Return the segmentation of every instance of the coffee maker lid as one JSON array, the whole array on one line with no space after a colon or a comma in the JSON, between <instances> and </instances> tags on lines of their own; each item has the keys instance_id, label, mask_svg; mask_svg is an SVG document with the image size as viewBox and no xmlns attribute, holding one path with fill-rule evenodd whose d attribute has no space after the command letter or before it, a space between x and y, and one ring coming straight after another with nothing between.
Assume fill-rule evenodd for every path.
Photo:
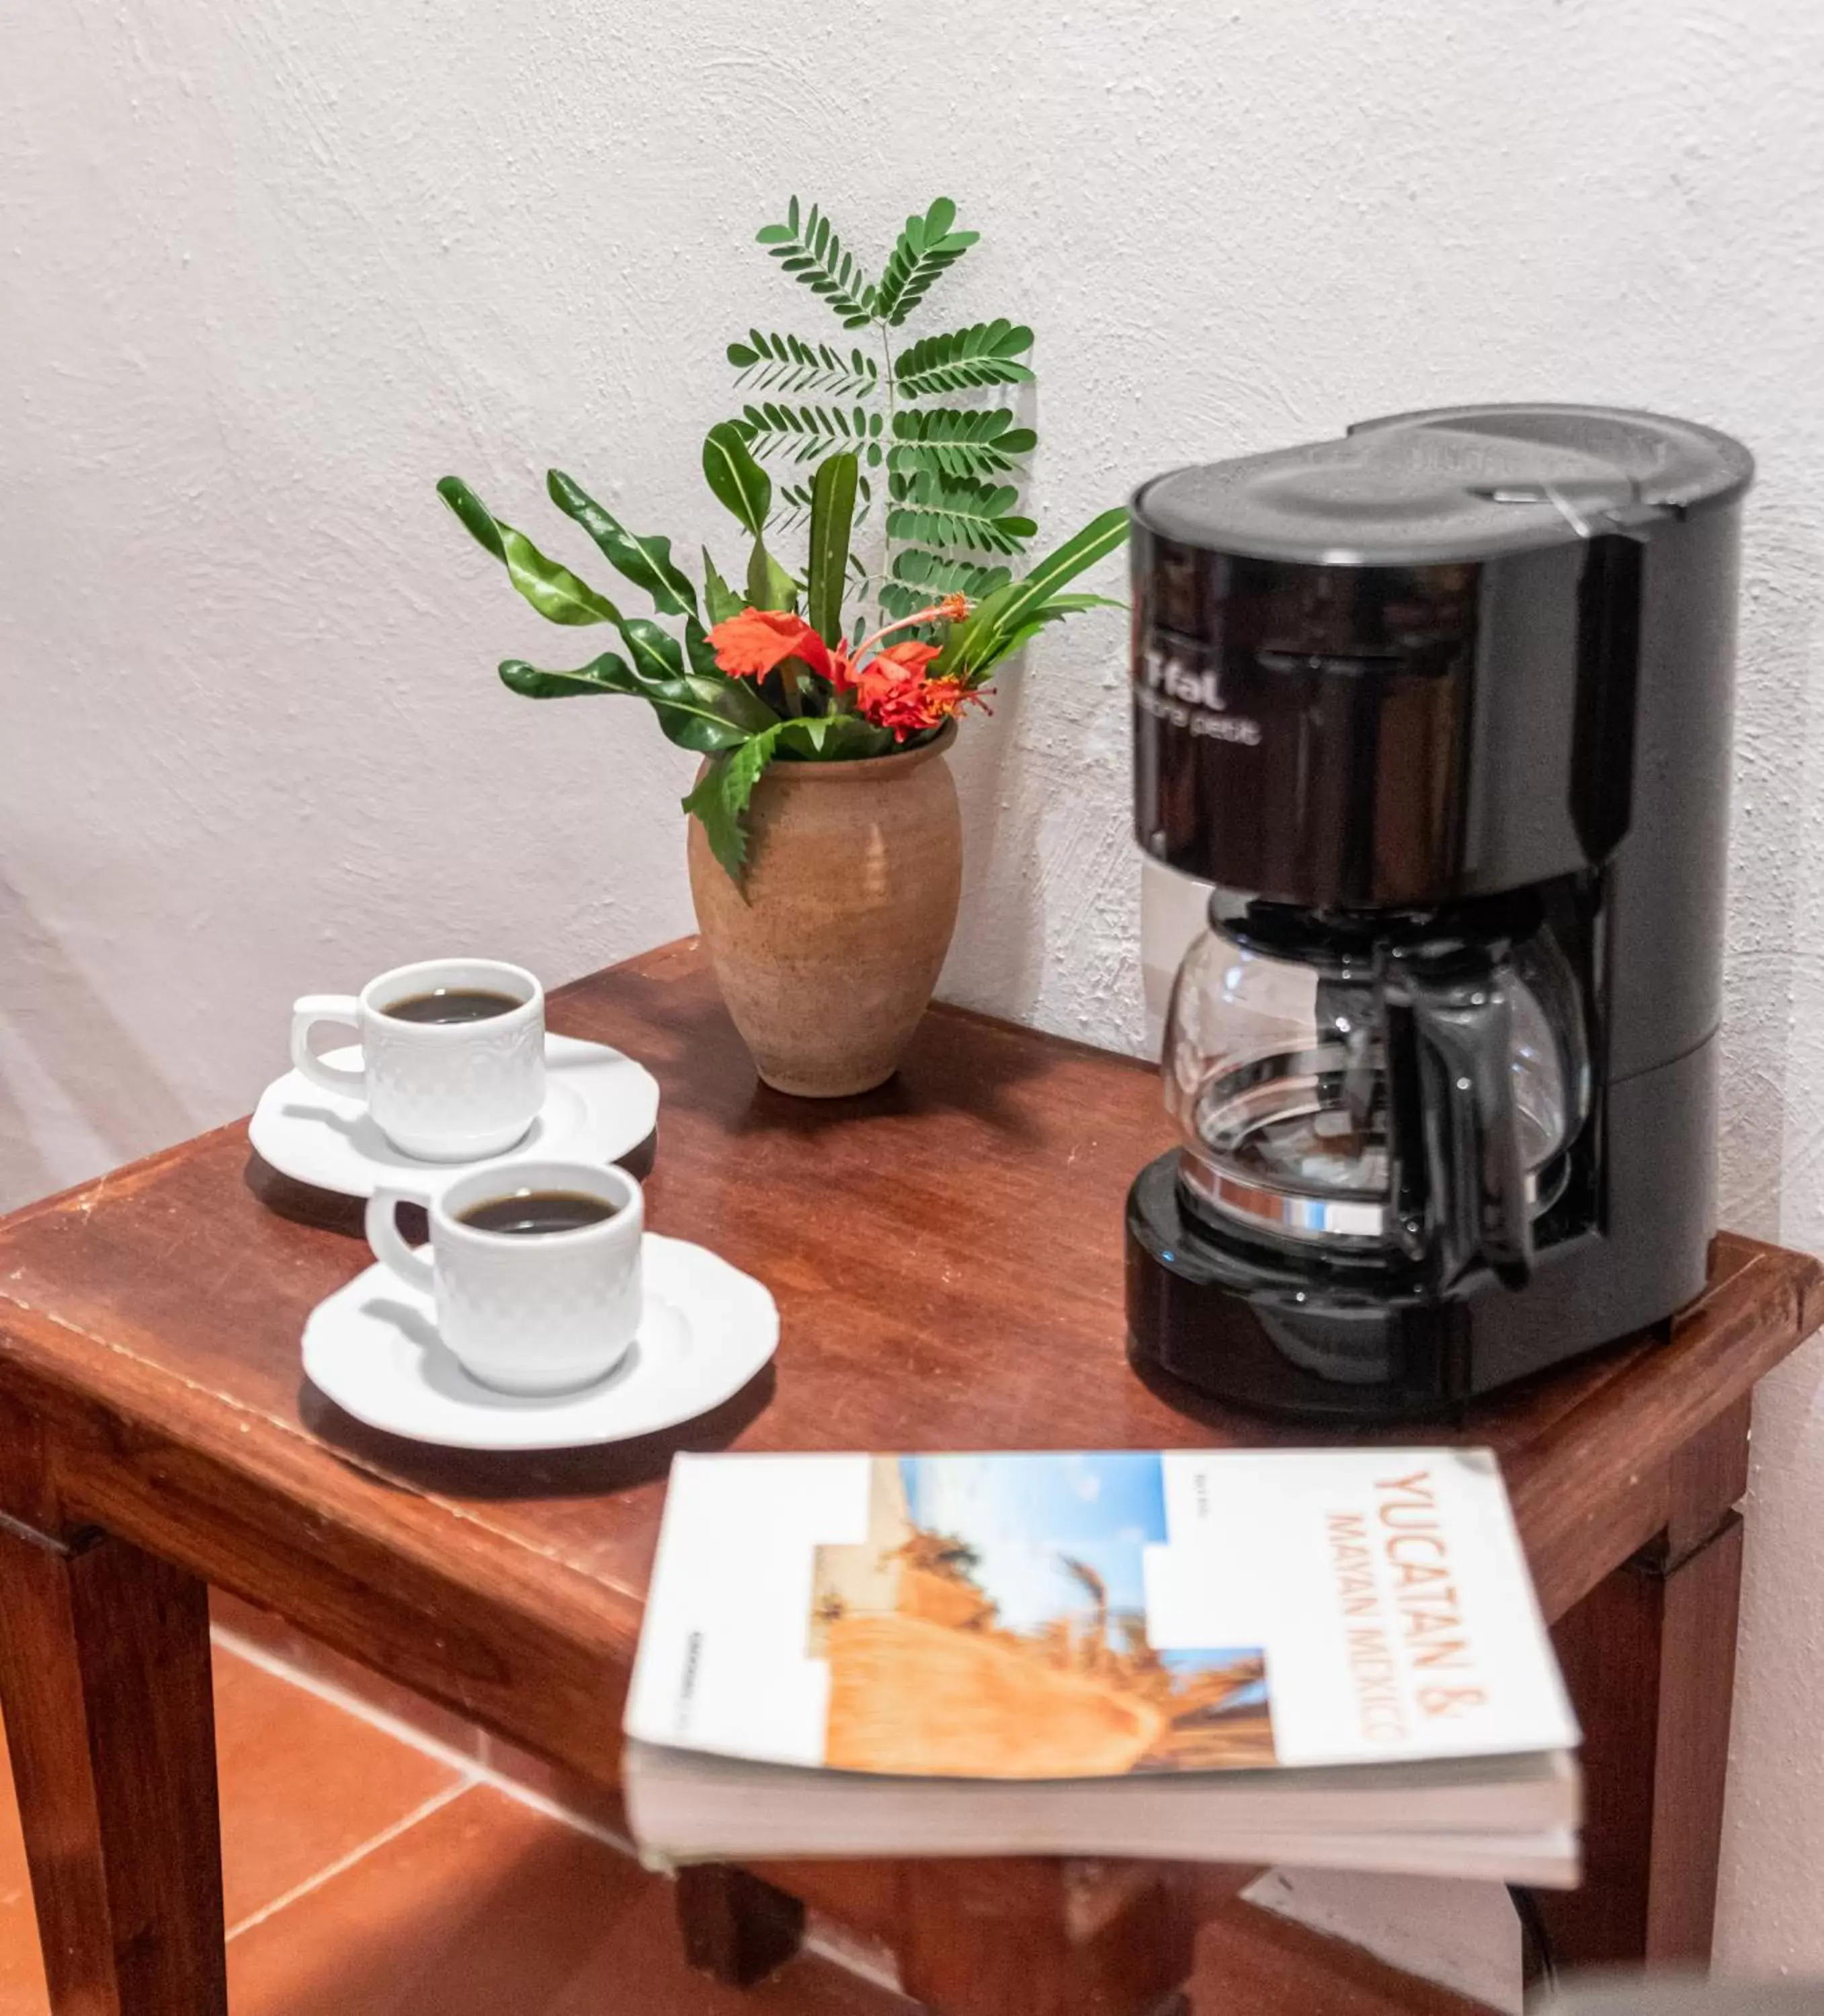
<instances>
[{"instance_id":1,"label":"coffee maker lid","mask_svg":"<svg viewBox=\"0 0 1824 2016\"><path fill-rule=\"evenodd\" d=\"M1195 549L1310 564L1399 567L1460 562L1546 546L1736 499L1753 478L1750 452L1728 436L1692 423L1631 410L1570 405L1499 405L1436 409L1358 423L1341 439L1175 471L1148 482L1133 500L1136 522L1152 533Z\"/></svg>"}]
</instances>

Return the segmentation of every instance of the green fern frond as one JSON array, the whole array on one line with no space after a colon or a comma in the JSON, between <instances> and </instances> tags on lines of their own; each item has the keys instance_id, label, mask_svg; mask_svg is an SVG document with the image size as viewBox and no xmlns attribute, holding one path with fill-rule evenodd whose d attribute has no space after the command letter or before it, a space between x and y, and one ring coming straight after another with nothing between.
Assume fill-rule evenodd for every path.
<instances>
[{"instance_id":1,"label":"green fern frond","mask_svg":"<svg viewBox=\"0 0 1824 2016\"><path fill-rule=\"evenodd\" d=\"M810 344L796 336L751 329L747 341L730 344L726 358L741 373L736 383L762 391L792 392L818 391L841 397L865 395L876 389L880 373L878 361L856 347L845 358L827 344Z\"/></svg>"},{"instance_id":2,"label":"green fern frond","mask_svg":"<svg viewBox=\"0 0 1824 2016\"><path fill-rule=\"evenodd\" d=\"M902 326L941 272L956 262L979 239L977 232L951 231L956 207L948 198L939 198L924 217L909 216L882 274L872 307L876 318L895 327Z\"/></svg>"},{"instance_id":3,"label":"green fern frond","mask_svg":"<svg viewBox=\"0 0 1824 2016\"><path fill-rule=\"evenodd\" d=\"M784 484L776 487L773 499L773 509L767 521L767 531L789 531L795 530L808 520L811 503L811 493L809 484Z\"/></svg>"},{"instance_id":4,"label":"green fern frond","mask_svg":"<svg viewBox=\"0 0 1824 2016\"><path fill-rule=\"evenodd\" d=\"M802 219L795 195L790 200L786 222L762 227L756 238L781 265L782 269L825 301L848 329L864 326L873 319L876 292L831 225L814 204Z\"/></svg>"},{"instance_id":5,"label":"green fern frond","mask_svg":"<svg viewBox=\"0 0 1824 2016\"><path fill-rule=\"evenodd\" d=\"M927 467L953 476L985 476L1017 470L1019 459L1036 446L1036 433L1015 425L1015 416L1006 409L985 410L942 408L901 410L895 416L889 463L893 470L910 475Z\"/></svg>"},{"instance_id":6,"label":"green fern frond","mask_svg":"<svg viewBox=\"0 0 1824 2016\"><path fill-rule=\"evenodd\" d=\"M819 459L829 452L845 449L859 452L878 466L883 418L858 405L850 408L784 405L771 401L745 406L737 423L756 457L781 454L799 463Z\"/></svg>"},{"instance_id":7,"label":"green fern frond","mask_svg":"<svg viewBox=\"0 0 1824 2016\"><path fill-rule=\"evenodd\" d=\"M896 381L899 392L914 398L986 386L1032 381L1035 375L1029 367L1014 360L1033 344L1032 329L998 318L993 322L921 339L903 351L896 364Z\"/></svg>"},{"instance_id":8,"label":"green fern frond","mask_svg":"<svg viewBox=\"0 0 1824 2016\"><path fill-rule=\"evenodd\" d=\"M961 593L979 602L1011 580L1011 571L1004 566L980 567L918 548L909 548L896 554L892 565L894 579L918 592L919 599L912 604L914 608L947 594Z\"/></svg>"},{"instance_id":9,"label":"green fern frond","mask_svg":"<svg viewBox=\"0 0 1824 2016\"><path fill-rule=\"evenodd\" d=\"M887 529L892 538L1008 555L1019 554L1037 529L1033 521L1011 512L1018 495L1011 485L991 486L971 479L949 477L927 470L914 476L908 501L895 505L889 511Z\"/></svg>"}]
</instances>

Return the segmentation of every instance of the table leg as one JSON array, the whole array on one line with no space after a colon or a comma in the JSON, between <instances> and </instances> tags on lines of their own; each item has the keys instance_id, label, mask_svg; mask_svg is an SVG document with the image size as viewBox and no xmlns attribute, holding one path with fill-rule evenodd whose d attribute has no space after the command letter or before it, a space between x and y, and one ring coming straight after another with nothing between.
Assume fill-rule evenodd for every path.
<instances>
[{"instance_id":1,"label":"table leg","mask_svg":"<svg viewBox=\"0 0 1824 2016\"><path fill-rule=\"evenodd\" d=\"M226 2016L225 1967L206 1586L120 1540L99 1535L68 1547L8 1521L0 1532L0 1691L54 2016Z\"/></svg>"},{"instance_id":2,"label":"table leg","mask_svg":"<svg viewBox=\"0 0 1824 2016\"><path fill-rule=\"evenodd\" d=\"M748 1986L777 1970L797 1953L803 1939L806 1910L802 1903L745 1870L726 1864L706 1864L684 1867L678 1874L675 1900L687 1960L690 1967L737 1988Z\"/></svg>"},{"instance_id":3,"label":"table leg","mask_svg":"<svg viewBox=\"0 0 1824 2016\"><path fill-rule=\"evenodd\" d=\"M1743 1524L1733 1507L1746 1485L1747 1412L1746 1402L1684 1451L1673 1467L1671 1524L1660 1542L1606 1579L1560 1621L1553 1635L1585 1736L1584 1887L1575 1892L1541 1895L1541 1906L1559 1964L1708 1962L1710 1948L1733 1686Z\"/></svg>"},{"instance_id":4,"label":"table leg","mask_svg":"<svg viewBox=\"0 0 1824 2016\"><path fill-rule=\"evenodd\" d=\"M1198 1872L1173 1864L1026 1859L995 1861L918 1861L903 1864L897 1952L905 1993L947 2016L1146 2016L1170 2003L1192 1975L1199 1894Z\"/></svg>"}]
</instances>

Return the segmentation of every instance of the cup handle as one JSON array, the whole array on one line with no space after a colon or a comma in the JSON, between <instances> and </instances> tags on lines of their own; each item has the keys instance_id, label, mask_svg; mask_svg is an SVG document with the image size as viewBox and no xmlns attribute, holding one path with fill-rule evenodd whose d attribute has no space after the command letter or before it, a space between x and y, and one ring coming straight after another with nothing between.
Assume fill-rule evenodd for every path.
<instances>
[{"instance_id":1,"label":"cup handle","mask_svg":"<svg viewBox=\"0 0 1824 2016\"><path fill-rule=\"evenodd\" d=\"M409 1203L427 1208L430 1200L427 1195L396 1189L381 1189L368 1201L365 1214L365 1232L370 1247L377 1258L409 1284L429 1291L434 1287L434 1269L427 1248L416 1250L408 1244L398 1229L396 1211L401 1204Z\"/></svg>"},{"instance_id":2,"label":"cup handle","mask_svg":"<svg viewBox=\"0 0 1824 2016\"><path fill-rule=\"evenodd\" d=\"M294 1003L290 1038L292 1064L301 1075L317 1086L337 1094L362 1097L366 1082L363 1068L333 1066L311 1050L308 1040L314 1027L324 1022L341 1024L359 1034L358 1002L355 996L323 995L303 996Z\"/></svg>"}]
</instances>

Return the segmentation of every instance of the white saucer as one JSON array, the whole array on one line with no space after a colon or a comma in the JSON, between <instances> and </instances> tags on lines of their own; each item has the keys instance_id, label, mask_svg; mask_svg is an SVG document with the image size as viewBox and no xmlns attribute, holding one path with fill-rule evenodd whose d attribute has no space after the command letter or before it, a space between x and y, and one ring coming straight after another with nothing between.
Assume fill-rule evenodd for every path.
<instances>
[{"instance_id":1,"label":"white saucer","mask_svg":"<svg viewBox=\"0 0 1824 2016\"><path fill-rule=\"evenodd\" d=\"M427 1162L392 1147L358 1099L319 1089L294 1070L276 1080L263 1092L248 1126L251 1143L269 1165L300 1182L357 1198L369 1197L380 1185L404 1177L442 1182L474 1164ZM659 1097L658 1082L641 1064L609 1046L547 1032L546 1040L547 1102L532 1129L510 1154L575 1154L606 1164L626 1154L645 1140L656 1126ZM358 1046L329 1051L330 1064L351 1067L361 1061Z\"/></svg>"},{"instance_id":2,"label":"white saucer","mask_svg":"<svg viewBox=\"0 0 1824 2016\"><path fill-rule=\"evenodd\" d=\"M473 1381L438 1337L431 1297L377 1264L318 1305L307 1320L303 1337L303 1366L314 1384L347 1412L369 1425L412 1439L457 1448L529 1451L610 1443L651 1432L700 1416L739 1391L772 1357L778 1337L777 1311L768 1289L705 1248L647 1232L642 1248L646 1313L638 1338L620 1366L595 1384L557 1396L524 1397L503 1394Z\"/></svg>"}]
</instances>

